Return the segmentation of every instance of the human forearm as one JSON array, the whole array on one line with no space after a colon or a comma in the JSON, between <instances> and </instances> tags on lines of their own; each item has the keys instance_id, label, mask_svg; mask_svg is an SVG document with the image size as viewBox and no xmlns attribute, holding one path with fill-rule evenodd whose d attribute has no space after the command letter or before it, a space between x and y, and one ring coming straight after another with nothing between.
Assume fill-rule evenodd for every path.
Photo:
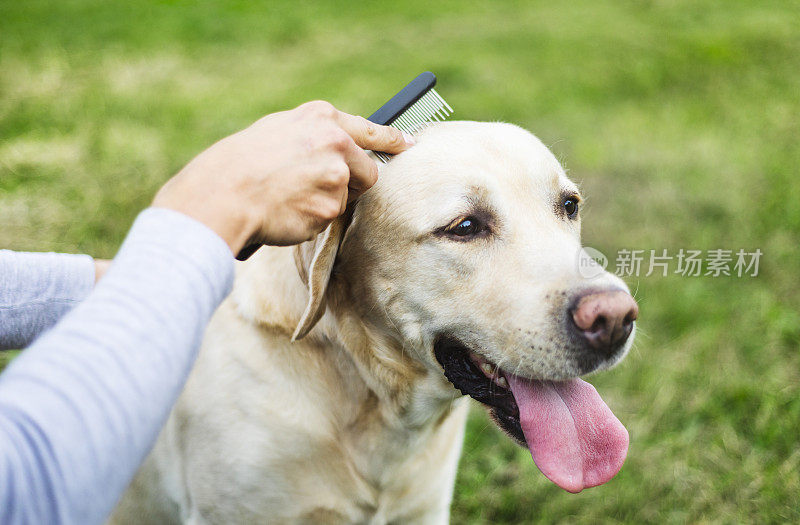
<instances>
[{"instance_id":1,"label":"human forearm","mask_svg":"<svg viewBox=\"0 0 800 525\"><path fill-rule=\"evenodd\" d=\"M0 349L25 348L43 332L52 327L65 314L89 295L95 282L95 265L90 256L50 253L29 253L0 250Z\"/></svg>"},{"instance_id":2,"label":"human forearm","mask_svg":"<svg viewBox=\"0 0 800 525\"><path fill-rule=\"evenodd\" d=\"M152 445L187 376L208 319L232 285L232 253L219 237L197 222L170 210L148 210L139 218L111 268L89 298L67 315L60 324L25 351L0 377L0 479L10 480L0 484L0 523L24 516L34 523L59 521L91 523L103 521Z\"/></svg>"}]
</instances>

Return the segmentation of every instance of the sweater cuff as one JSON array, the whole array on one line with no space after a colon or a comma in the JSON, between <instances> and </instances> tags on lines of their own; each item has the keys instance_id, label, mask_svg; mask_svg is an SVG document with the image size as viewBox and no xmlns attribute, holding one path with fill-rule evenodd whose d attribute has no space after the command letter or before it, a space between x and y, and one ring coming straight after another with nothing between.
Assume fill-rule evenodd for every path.
<instances>
[{"instance_id":1,"label":"sweater cuff","mask_svg":"<svg viewBox=\"0 0 800 525\"><path fill-rule=\"evenodd\" d=\"M93 289L95 278L94 262L91 256L74 254L14 252L6 250L0 250L0 290L0 307L26 307L32 303L41 304L47 302L78 303L85 299Z\"/></svg>"},{"instance_id":2,"label":"sweater cuff","mask_svg":"<svg viewBox=\"0 0 800 525\"><path fill-rule=\"evenodd\" d=\"M165 208L150 207L140 213L134 223L117 256L131 251L158 256L169 254L191 260L194 266L201 271L210 287L213 297L218 305L229 293L233 286L234 270L233 256L228 245L217 233L202 223L179 212ZM113 264L108 273L114 271Z\"/></svg>"},{"instance_id":3,"label":"sweater cuff","mask_svg":"<svg viewBox=\"0 0 800 525\"><path fill-rule=\"evenodd\" d=\"M91 292L94 286L95 280L95 271L94 260L90 255L53 254L55 259L54 263L53 272L58 275L54 279L55 282L74 283L74 287L60 291L65 299L79 302L85 299Z\"/></svg>"},{"instance_id":4,"label":"sweater cuff","mask_svg":"<svg viewBox=\"0 0 800 525\"><path fill-rule=\"evenodd\" d=\"M94 263L91 257L83 255L14 252L0 249L0 350L26 347L37 337L52 326L77 304L84 300L92 292L95 276Z\"/></svg>"}]
</instances>

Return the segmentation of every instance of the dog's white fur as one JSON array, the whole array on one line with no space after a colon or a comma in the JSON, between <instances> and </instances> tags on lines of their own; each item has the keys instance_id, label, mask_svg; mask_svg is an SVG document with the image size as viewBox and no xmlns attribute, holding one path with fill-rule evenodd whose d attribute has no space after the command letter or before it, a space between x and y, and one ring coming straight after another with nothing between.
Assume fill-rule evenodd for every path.
<instances>
[{"instance_id":1,"label":"dog's white fur","mask_svg":"<svg viewBox=\"0 0 800 525\"><path fill-rule=\"evenodd\" d=\"M580 222L569 218L559 206L563 195L578 192L552 154L532 134L509 124L454 122L431 127L420 136L419 144L384 167L377 185L363 196L350 216L339 219L315 241L293 248L264 248L238 268L234 291L218 310L208 328L198 362L158 442L117 509L114 520L121 523L447 523L468 402L446 379L432 351L437 335L451 334L509 372L542 379L561 379L586 373L562 324L570 295L586 286L626 288L620 280L606 272L588 282L577 270ZM487 219L492 233L466 242L441 233L443 228L476 213ZM599 362L595 368L611 366L624 355L624 351L610 362ZM309 334L294 343L290 338Z\"/></svg>"}]
</instances>

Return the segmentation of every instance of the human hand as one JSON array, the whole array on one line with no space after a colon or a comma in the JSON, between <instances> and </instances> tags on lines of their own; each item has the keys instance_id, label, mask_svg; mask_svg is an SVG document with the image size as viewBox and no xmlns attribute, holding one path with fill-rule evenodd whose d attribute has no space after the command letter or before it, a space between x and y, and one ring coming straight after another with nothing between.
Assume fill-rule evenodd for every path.
<instances>
[{"instance_id":1,"label":"human hand","mask_svg":"<svg viewBox=\"0 0 800 525\"><path fill-rule=\"evenodd\" d=\"M95 285L102 278L110 267L112 261L104 259L94 259L95 275Z\"/></svg>"},{"instance_id":2,"label":"human hand","mask_svg":"<svg viewBox=\"0 0 800 525\"><path fill-rule=\"evenodd\" d=\"M396 129L372 123L363 118L339 111L327 102L317 101L304 104L295 109L268 115L247 128L221 140L200 154L163 186L154 199L153 206L174 209L204 223L223 238L235 255L247 244L291 245L309 240L346 209L346 204L375 184L378 174L377 166L363 149L397 154L412 146L413 139Z\"/></svg>"}]
</instances>

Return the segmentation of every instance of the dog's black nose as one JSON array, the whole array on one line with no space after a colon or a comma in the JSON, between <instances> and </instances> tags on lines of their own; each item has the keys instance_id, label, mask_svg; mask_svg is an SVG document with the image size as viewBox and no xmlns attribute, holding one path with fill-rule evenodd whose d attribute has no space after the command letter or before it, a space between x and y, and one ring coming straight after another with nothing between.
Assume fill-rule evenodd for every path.
<instances>
[{"instance_id":1,"label":"dog's black nose","mask_svg":"<svg viewBox=\"0 0 800 525\"><path fill-rule=\"evenodd\" d=\"M638 316L638 305L630 294L622 290L608 290L606 291L592 291L579 297L570 311L574 325L581 337L588 343L590 347L605 355L610 355L620 347L630 336L634 322Z\"/></svg>"}]
</instances>

